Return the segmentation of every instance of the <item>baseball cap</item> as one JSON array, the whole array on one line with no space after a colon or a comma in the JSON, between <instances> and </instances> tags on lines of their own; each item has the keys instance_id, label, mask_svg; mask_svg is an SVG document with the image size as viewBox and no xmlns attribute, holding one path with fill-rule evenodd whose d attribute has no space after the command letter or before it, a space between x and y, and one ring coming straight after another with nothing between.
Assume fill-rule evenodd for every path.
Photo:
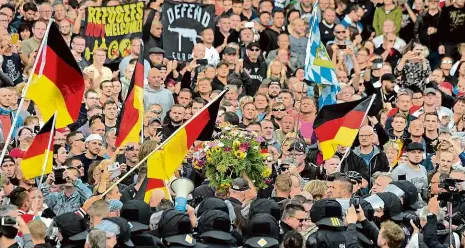
<instances>
[{"instance_id":1,"label":"baseball cap","mask_svg":"<svg viewBox=\"0 0 465 248\"><path fill-rule=\"evenodd\" d=\"M58 216L54 219L56 225L60 231L63 237L63 238L67 239L72 236L80 233L84 231L85 231L86 227L85 220L75 213L73 212L68 212L70 213L65 213Z\"/></svg>"},{"instance_id":2,"label":"baseball cap","mask_svg":"<svg viewBox=\"0 0 465 248\"><path fill-rule=\"evenodd\" d=\"M228 241L233 239L233 238L230 232L231 230L231 221L228 214L224 213L223 211L217 210L209 210L203 214L199 221L198 232L201 238L208 237L220 240Z\"/></svg>"},{"instance_id":3,"label":"baseball cap","mask_svg":"<svg viewBox=\"0 0 465 248\"><path fill-rule=\"evenodd\" d=\"M293 158L292 157L288 157L284 159L281 162L280 166L287 165L292 165L296 166L297 165L297 161Z\"/></svg>"},{"instance_id":4,"label":"baseball cap","mask_svg":"<svg viewBox=\"0 0 465 248\"><path fill-rule=\"evenodd\" d=\"M158 47L154 47L149 50L149 54L161 54L165 55L165 51L162 49Z\"/></svg>"},{"instance_id":5,"label":"baseball cap","mask_svg":"<svg viewBox=\"0 0 465 248\"><path fill-rule=\"evenodd\" d=\"M424 151L423 145L420 143L417 142L414 142L410 143L407 147L407 152L413 151L415 150L419 150Z\"/></svg>"},{"instance_id":6,"label":"baseball cap","mask_svg":"<svg viewBox=\"0 0 465 248\"><path fill-rule=\"evenodd\" d=\"M315 223L318 227L319 225L335 227L341 227L345 225L342 219L343 213L341 204L337 200L333 199L323 199L315 202L310 212L310 217L313 223Z\"/></svg>"},{"instance_id":7,"label":"baseball cap","mask_svg":"<svg viewBox=\"0 0 465 248\"><path fill-rule=\"evenodd\" d=\"M224 54L236 54L237 52L237 50L235 48L231 47L226 47L224 50Z\"/></svg>"},{"instance_id":8,"label":"baseball cap","mask_svg":"<svg viewBox=\"0 0 465 248\"><path fill-rule=\"evenodd\" d=\"M92 141L97 140L101 142L103 142L103 140L101 136L97 134L90 134L86 139L85 141L86 143Z\"/></svg>"},{"instance_id":9,"label":"baseball cap","mask_svg":"<svg viewBox=\"0 0 465 248\"><path fill-rule=\"evenodd\" d=\"M260 44L257 42L252 42L247 45L247 49L249 49L249 50L253 48L253 47L257 47L260 48Z\"/></svg>"},{"instance_id":10,"label":"baseball cap","mask_svg":"<svg viewBox=\"0 0 465 248\"><path fill-rule=\"evenodd\" d=\"M192 236L192 227L191 223L187 214L173 209L169 209L164 211L160 220L158 228L160 237L167 241L175 245L180 245L190 247L196 246L196 240Z\"/></svg>"},{"instance_id":11,"label":"baseball cap","mask_svg":"<svg viewBox=\"0 0 465 248\"><path fill-rule=\"evenodd\" d=\"M298 141L293 142L288 149L289 152L295 150L300 152L304 152L305 154L305 146L306 146L304 142L298 140Z\"/></svg>"},{"instance_id":12,"label":"baseball cap","mask_svg":"<svg viewBox=\"0 0 465 248\"><path fill-rule=\"evenodd\" d=\"M121 216L131 223L132 226L131 231L135 231L144 230L148 229L148 226L151 214L151 210L149 205L143 201L139 200L129 200L122 205L121 212Z\"/></svg>"},{"instance_id":13,"label":"baseball cap","mask_svg":"<svg viewBox=\"0 0 465 248\"><path fill-rule=\"evenodd\" d=\"M277 85L281 87L281 86L280 82L275 80L271 80L268 84L268 88L269 87L272 85Z\"/></svg>"},{"instance_id":14,"label":"baseball cap","mask_svg":"<svg viewBox=\"0 0 465 248\"><path fill-rule=\"evenodd\" d=\"M278 222L274 217L269 214L265 213L258 213L257 215L253 216L247 224L245 228L243 236L245 241L245 244L251 247L258 248L265 248L274 246L279 245L279 241L280 228Z\"/></svg>"},{"instance_id":15,"label":"baseball cap","mask_svg":"<svg viewBox=\"0 0 465 248\"><path fill-rule=\"evenodd\" d=\"M424 92L425 97L427 94L436 94L436 90L433 88L426 88Z\"/></svg>"},{"instance_id":16,"label":"baseball cap","mask_svg":"<svg viewBox=\"0 0 465 248\"><path fill-rule=\"evenodd\" d=\"M148 125L150 125L156 122L158 122L161 126L162 122L159 118L153 118L149 120Z\"/></svg>"},{"instance_id":17,"label":"baseball cap","mask_svg":"<svg viewBox=\"0 0 465 248\"><path fill-rule=\"evenodd\" d=\"M15 163L15 158L13 158L13 157L9 155L5 155L3 159L1 164L2 164L6 162L10 162Z\"/></svg>"},{"instance_id":18,"label":"baseball cap","mask_svg":"<svg viewBox=\"0 0 465 248\"><path fill-rule=\"evenodd\" d=\"M235 190L236 191L245 191L249 189L249 187L248 183L245 179L241 178L236 178L232 181L231 185L231 189Z\"/></svg>"},{"instance_id":19,"label":"baseball cap","mask_svg":"<svg viewBox=\"0 0 465 248\"><path fill-rule=\"evenodd\" d=\"M389 81L393 82L397 79L396 78L393 74L388 73L383 75L382 74L380 81Z\"/></svg>"}]
</instances>

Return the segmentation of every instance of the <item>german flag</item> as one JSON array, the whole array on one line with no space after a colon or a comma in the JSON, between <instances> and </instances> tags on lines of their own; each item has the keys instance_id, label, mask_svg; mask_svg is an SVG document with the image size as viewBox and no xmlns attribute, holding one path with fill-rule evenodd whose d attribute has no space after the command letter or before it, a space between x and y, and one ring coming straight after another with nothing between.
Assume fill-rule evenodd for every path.
<instances>
[{"instance_id":1,"label":"german flag","mask_svg":"<svg viewBox=\"0 0 465 248\"><path fill-rule=\"evenodd\" d=\"M213 133L221 100L227 91L223 91L213 100L201 110L193 117L185 123L165 141L163 147L148 158L147 165L147 175L148 181L144 200L148 203L153 189L162 188L169 197L167 189L165 186L164 180L169 180L171 177L181 165L190 148L196 140L210 140Z\"/></svg>"},{"instance_id":2,"label":"german flag","mask_svg":"<svg viewBox=\"0 0 465 248\"><path fill-rule=\"evenodd\" d=\"M128 95L125 101L119 117L117 128L117 135L115 145L115 147L123 146L130 142L139 143L141 139L142 121L144 113L143 97L144 93L144 64L143 53L141 52L138 58L128 91Z\"/></svg>"},{"instance_id":3,"label":"german flag","mask_svg":"<svg viewBox=\"0 0 465 248\"><path fill-rule=\"evenodd\" d=\"M44 162L48 153L47 161L44 174L48 174L52 172L53 158L53 137L50 141L50 139L54 132L54 126L55 116L52 116L52 118L48 120L39 132L35 137L30 147L26 152L24 157L20 165L24 176L26 180L41 176ZM48 145L51 140L50 146Z\"/></svg>"},{"instance_id":4,"label":"german flag","mask_svg":"<svg viewBox=\"0 0 465 248\"><path fill-rule=\"evenodd\" d=\"M313 128L317 136L323 157L324 160L331 158L336 152L338 145L347 146L351 146L356 137L360 127L372 103L374 96L373 97L345 103L332 105L326 105L322 107L315 120Z\"/></svg>"},{"instance_id":5,"label":"german flag","mask_svg":"<svg viewBox=\"0 0 465 248\"><path fill-rule=\"evenodd\" d=\"M59 31L56 24L52 23L48 32L44 38L46 40L39 55L34 69L32 79L27 89L26 98L32 100L38 107L42 115L42 120L49 120L57 111L56 120L56 128L62 128L74 122L78 119L80 109L85 89L85 85L81 71L71 52Z\"/></svg>"}]
</instances>

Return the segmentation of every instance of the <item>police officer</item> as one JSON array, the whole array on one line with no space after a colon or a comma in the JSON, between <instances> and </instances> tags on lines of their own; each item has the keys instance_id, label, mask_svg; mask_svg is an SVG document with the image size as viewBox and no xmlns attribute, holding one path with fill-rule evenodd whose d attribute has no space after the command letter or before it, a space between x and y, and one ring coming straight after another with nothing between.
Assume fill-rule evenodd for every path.
<instances>
[{"instance_id":1,"label":"police officer","mask_svg":"<svg viewBox=\"0 0 465 248\"><path fill-rule=\"evenodd\" d=\"M207 247L197 242L192 235L193 230L192 225L189 218L187 214L173 209L169 209L164 211L159 222L158 230L164 247L183 247L198 248L202 248Z\"/></svg>"},{"instance_id":2,"label":"police officer","mask_svg":"<svg viewBox=\"0 0 465 248\"><path fill-rule=\"evenodd\" d=\"M220 210L207 210L202 216L199 221L198 227L199 241L208 246L214 248L221 248L236 247L235 240L231 234L231 222L229 216L224 212Z\"/></svg>"}]
</instances>

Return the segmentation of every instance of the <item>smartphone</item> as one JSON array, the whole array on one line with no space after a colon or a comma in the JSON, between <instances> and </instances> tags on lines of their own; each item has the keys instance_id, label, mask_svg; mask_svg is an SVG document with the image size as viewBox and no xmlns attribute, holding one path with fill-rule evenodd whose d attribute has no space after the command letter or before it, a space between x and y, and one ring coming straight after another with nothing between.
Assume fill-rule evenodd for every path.
<instances>
[{"instance_id":1,"label":"smartphone","mask_svg":"<svg viewBox=\"0 0 465 248\"><path fill-rule=\"evenodd\" d=\"M339 49L346 49L347 46L345 45L337 45Z\"/></svg>"},{"instance_id":2,"label":"smartphone","mask_svg":"<svg viewBox=\"0 0 465 248\"><path fill-rule=\"evenodd\" d=\"M208 60L206 59L199 59L196 61L198 65L205 65L203 66L208 65Z\"/></svg>"},{"instance_id":3,"label":"smartphone","mask_svg":"<svg viewBox=\"0 0 465 248\"><path fill-rule=\"evenodd\" d=\"M406 180L406 175L405 174L403 175L398 175L398 180Z\"/></svg>"},{"instance_id":4,"label":"smartphone","mask_svg":"<svg viewBox=\"0 0 465 248\"><path fill-rule=\"evenodd\" d=\"M1 226L12 226L12 227L17 225L17 221L16 218L15 218L8 216L5 216L1 217Z\"/></svg>"},{"instance_id":5,"label":"smartphone","mask_svg":"<svg viewBox=\"0 0 465 248\"><path fill-rule=\"evenodd\" d=\"M11 41L12 39L11 43L14 45L16 45L18 42L19 38L19 34L18 33L14 33L12 34L11 35Z\"/></svg>"},{"instance_id":6,"label":"smartphone","mask_svg":"<svg viewBox=\"0 0 465 248\"><path fill-rule=\"evenodd\" d=\"M115 163L114 163L108 167L108 171L111 173L110 178L110 179L114 179L121 175L121 171L120 167L121 167L119 163L117 162Z\"/></svg>"},{"instance_id":7,"label":"smartphone","mask_svg":"<svg viewBox=\"0 0 465 248\"><path fill-rule=\"evenodd\" d=\"M351 199L350 197L350 201L349 205L354 205L354 207L356 210L357 212L358 210L358 209L360 206L360 198L358 197L352 197Z\"/></svg>"},{"instance_id":8,"label":"smartphone","mask_svg":"<svg viewBox=\"0 0 465 248\"><path fill-rule=\"evenodd\" d=\"M36 126L34 126L34 130L33 130L35 134L38 134L40 130L40 126L38 125Z\"/></svg>"},{"instance_id":9,"label":"smartphone","mask_svg":"<svg viewBox=\"0 0 465 248\"><path fill-rule=\"evenodd\" d=\"M57 169L53 170L54 175L55 179L54 184L57 185L68 183L67 182L65 178L63 178L63 173L64 175L65 168L59 168L61 169Z\"/></svg>"},{"instance_id":10,"label":"smartphone","mask_svg":"<svg viewBox=\"0 0 465 248\"><path fill-rule=\"evenodd\" d=\"M254 23L252 22L246 22L244 26L244 27L249 28L254 28Z\"/></svg>"}]
</instances>

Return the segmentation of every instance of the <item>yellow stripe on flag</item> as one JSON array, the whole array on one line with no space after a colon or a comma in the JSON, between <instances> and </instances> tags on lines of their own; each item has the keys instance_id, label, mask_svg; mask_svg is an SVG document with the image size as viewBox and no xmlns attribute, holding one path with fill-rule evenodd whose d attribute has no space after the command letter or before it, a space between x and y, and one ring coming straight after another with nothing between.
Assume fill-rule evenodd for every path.
<instances>
[{"instance_id":1,"label":"yellow stripe on flag","mask_svg":"<svg viewBox=\"0 0 465 248\"><path fill-rule=\"evenodd\" d=\"M46 121L50 119L57 110L56 125L55 123L56 128L62 128L74 122L68 111L64 98L57 86L44 75L39 76L36 74L34 74L30 85L27 91L26 98L32 100L36 104L39 109L42 116L42 120Z\"/></svg>"},{"instance_id":2,"label":"yellow stripe on flag","mask_svg":"<svg viewBox=\"0 0 465 248\"><path fill-rule=\"evenodd\" d=\"M28 180L36 177L40 177L42 174L42 167L45 159L46 153L47 152L49 153L48 157L48 161L45 170L44 174L48 174L52 172L53 158L53 152L49 150L43 153L45 154L35 156L27 159L22 160L20 165L24 176L26 180Z\"/></svg>"},{"instance_id":3,"label":"yellow stripe on flag","mask_svg":"<svg viewBox=\"0 0 465 248\"><path fill-rule=\"evenodd\" d=\"M144 198L144 201L148 204L150 200L151 195L154 190L159 189L163 190L165 194L165 198L171 200L169 197L169 193L167 188L165 187L161 187L163 188L157 188L146 191Z\"/></svg>"},{"instance_id":4,"label":"yellow stripe on flag","mask_svg":"<svg viewBox=\"0 0 465 248\"><path fill-rule=\"evenodd\" d=\"M333 157L337 150L337 146L340 145L347 147L351 146L358 132L358 129L352 129L345 127L340 127L340 128L336 135L334 139L330 140L327 140L319 143L323 157L324 160L327 160Z\"/></svg>"}]
</instances>

